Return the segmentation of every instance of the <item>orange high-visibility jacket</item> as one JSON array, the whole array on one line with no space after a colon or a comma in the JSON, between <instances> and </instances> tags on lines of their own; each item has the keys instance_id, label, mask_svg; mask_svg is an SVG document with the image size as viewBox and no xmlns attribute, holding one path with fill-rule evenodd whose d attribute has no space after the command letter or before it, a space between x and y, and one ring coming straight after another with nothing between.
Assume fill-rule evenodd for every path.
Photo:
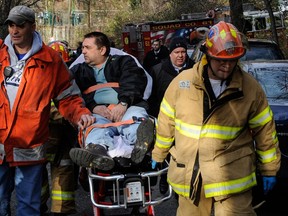
<instances>
[{"instance_id":1,"label":"orange high-visibility jacket","mask_svg":"<svg viewBox=\"0 0 288 216\"><path fill-rule=\"evenodd\" d=\"M90 111L84 107L83 100L76 94L75 87L71 84L69 71L58 53L43 44L42 48L35 54L27 60L24 68L21 82L17 93L12 111L10 111L9 102L4 84L4 68L9 65L9 57L6 46L0 50L0 81L1 85L0 98L0 164L2 163L5 155L8 163L13 166L22 165L26 165L45 162L44 153L45 146L49 133L48 127L51 99L59 102L59 111L68 120L75 124L79 121L82 114L90 114Z\"/></svg>"}]
</instances>

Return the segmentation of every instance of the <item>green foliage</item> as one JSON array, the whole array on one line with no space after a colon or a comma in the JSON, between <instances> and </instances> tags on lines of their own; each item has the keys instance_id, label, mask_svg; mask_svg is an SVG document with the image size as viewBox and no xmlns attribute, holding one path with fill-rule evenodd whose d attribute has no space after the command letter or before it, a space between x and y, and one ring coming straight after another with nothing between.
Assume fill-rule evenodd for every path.
<instances>
[{"instance_id":1,"label":"green foliage","mask_svg":"<svg viewBox=\"0 0 288 216\"><path fill-rule=\"evenodd\" d=\"M141 4L141 0L130 0L131 9L133 10L137 9L140 5Z\"/></svg>"}]
</instances>

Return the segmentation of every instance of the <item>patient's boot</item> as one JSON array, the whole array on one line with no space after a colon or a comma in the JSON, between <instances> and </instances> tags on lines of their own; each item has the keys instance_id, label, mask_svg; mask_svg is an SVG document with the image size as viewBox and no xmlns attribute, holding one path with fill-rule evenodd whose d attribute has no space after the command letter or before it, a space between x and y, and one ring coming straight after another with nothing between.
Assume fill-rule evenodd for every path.
<instances>
[{"instance_id":1,"label":"patient's boot","mask_svg":"<svg viewBox=\"0 0 288 216\"><path fill-rule=\"evenodd\" d=\"M144 158L146 154L150 149L152 145L154 138L154 123L149 119L144 119L146 120L142 121L137 130L137 140L131 154L131 161L137 164L141 162Z\"/></svg>"},{"instance_id":2,"label":"patient's boot","mask_svg":"<svg viewBox=\"0 0 288 216\"><path fill-rule=\"evenodd\" d=\"M114 166L114 160L107 154L107 150L101 145L93 144L89 144L84 148L72 148L69 153L70 157L74 163L75 163L80 166L88 168L96 168L100 170L105 170L103 171L111 170Z\"/></svg>"}]
</instances>

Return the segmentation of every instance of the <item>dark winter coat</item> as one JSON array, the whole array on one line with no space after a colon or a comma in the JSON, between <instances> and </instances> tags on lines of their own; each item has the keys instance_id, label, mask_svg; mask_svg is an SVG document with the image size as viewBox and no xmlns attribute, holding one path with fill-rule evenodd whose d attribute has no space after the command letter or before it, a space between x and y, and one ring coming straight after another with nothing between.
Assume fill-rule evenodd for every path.
<instances>
[{"instance_id":1,"label":"dark winter coat","mask_svg":"<svg viewBox=\"0 0 288 216\"><path fill-rule=\"evenodd\" d=\"M119 101L128 103L128 106L135 105L147 108L147 103L143 100L143 96L147 83L147 78L145 73L143 69L139 67L131 56L126 55L124 56L115 55L109 56L104 69L104 74L107 82L119 82L119 87L114 89L118 94L118 99ZM71 72L73 73L75 80L81 91L82 92L92 86L97 84L94 76L94 72L93 68L89 66L85 63L81 63L76 65L71 68ZM94 99L94 92L89 92L91 93L81 95L85 102L87 108L91 111L97 104Z\"/></svg>"},{"instance_id":2,"label":"dark winter coat","mask_svg":"<svg viewBox=\"0 0 288 216\"><path fill-rule=\"evenodd\" d=\"M161 63L156 65L151 69L150 74L153 80L153 85L151 95L149 99L148 100L149 106L148 113L153 116L157 118L159 111L161 102L164 96L164 94L171 81L178 75L178 73L175 69L171 62L170 58L163 60ZM193 64L193 61L187 57L186 64L186 66L181 69L179 73L184 70L191 68L192 68Z\"/></svg>"},{"instance_id":3,"label":"dark winter coat","mask_svg":"<svg viewBox=\"0 0 288 216\"><path fill-rule=\"evenodd\" d=\"M145 70L149 72L153 66L160 63L163 59L165 59L169 57L169 52L168 48L162 45L160 48L160 49L159 53L155 54L154 50L149 51L146 55L143 62L143 66L145 69Z\"/></svg>"}]
</instances>

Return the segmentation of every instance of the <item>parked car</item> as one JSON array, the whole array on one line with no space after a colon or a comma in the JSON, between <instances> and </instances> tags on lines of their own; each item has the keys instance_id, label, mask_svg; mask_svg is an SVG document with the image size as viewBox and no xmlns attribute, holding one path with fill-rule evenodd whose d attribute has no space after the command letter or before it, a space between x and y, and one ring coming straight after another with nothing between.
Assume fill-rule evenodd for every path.
<instances>
[{"instance_id":1,"label":"parked car","mask_svg":"<svg viewBox=\"0 0 288 216\"><path fill-rule=\"evenodd\" d=\"M255 39L249 38L248 41L248 48L245 54L240 60L241 61L256 60L278 60L285 59L285 57L283 53L279 47L274 41L265 39ZM196 62L200 61L204 53L200 50L201 44L200 42L195 48L191 56L191 59L195 62Z\"/></svg>"},{"instance_id":2,"label":"parked car","mask_svg":"<svg viewBox=\"0 0 288 216\"><path fill-rule=\"evenodd\" d=\"M259 82L263 89L265 93L273 113L276 124L276 128L279 141L279 145L281 150L282 156L282 162L279 174L280 177L288 178L288 114L288 60L273 60L271 61L246 61L239 63L242 69L252 75Z\"/></svg>"},{"instance_id":3,"label":"parked car","mask_svg":"<svg viewBox=\"0 0 288 216\"><path fill-rule=\"evenodd\" d=\"M281 165L277 177L277 184L273 191L266 198L266 203L258 209L257 215L287 215L287 210L284 214L288 199L287 195L288 193L288 121L288 60L269 60L263 61L241 61L240 65L242 69L252 75L260 84L265 92L274 117L281 155ZM273 211L268 213L268 211Z\"/></svg>"},{"instance_id":4,"label":"parked car","mask_svg":"<svg viewBox=\"0 0 288 216\"><path fill-rule=\"evenodd\" d=\"M276 128L283 160L288 164L288 60L271 60L267 61L244 61L239 63L242 69L252 75L259 82L263 89L265 93L273 113L276 124ZM284 167L281 167L279 174L283 177L288 178L288 166Z\"/></svg>"},{"instance_id":5,"label":"parked car","mask_svg":"<svg viewBox=\"0 0 288 216\"><path fill-rule=\"evenodd\" d=\"M277 43L271 40L263 39L256 39L252 38L254 39L248 39L248 48L244 56L240 59L241 61L254 60L270 60L285 59L284 55Z\"/></svg>"}]
</instances>

